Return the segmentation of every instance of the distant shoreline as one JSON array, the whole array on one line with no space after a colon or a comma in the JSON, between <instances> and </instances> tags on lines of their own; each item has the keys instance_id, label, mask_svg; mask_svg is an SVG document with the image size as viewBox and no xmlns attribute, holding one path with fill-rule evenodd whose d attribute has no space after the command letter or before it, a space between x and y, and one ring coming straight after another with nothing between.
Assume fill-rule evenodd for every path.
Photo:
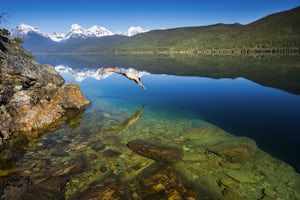
<instances>
[{"instance_id":1,"label":"distant shoreline","mask_svg":"<svg viewBox=\"0 0 300 200\"><path fill-rule=\"evenodd\" d=\"M175 55L179 54L186 55L300 55L300 48L267 48L253 49L249 48L241 49L214 49L192 50L171 50L173 51L164 50L134 51L124 51L120 50L120 51L107 52L103 51L99 52L94 51L88 52L32 52L33 54L38 55Z\"/></svg>"}]
</instances>

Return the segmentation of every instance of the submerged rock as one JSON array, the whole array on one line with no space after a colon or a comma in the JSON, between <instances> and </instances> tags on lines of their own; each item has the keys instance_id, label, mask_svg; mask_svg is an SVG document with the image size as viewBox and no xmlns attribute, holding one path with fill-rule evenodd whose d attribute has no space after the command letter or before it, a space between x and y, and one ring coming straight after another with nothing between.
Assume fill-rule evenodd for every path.
<instances>
[{"instance_id":1,"label":"submerged rock","mask_svg":"<svg viewBox=\"0 0 300 200\"><path fill-rule=\"evenodd\" d=\"M174 163L181 159L182 155L182 153L181 149L176 147L164 144L157 144L152 141L136 140L132 140L134 141L130 141L127 145L131 150L145 157L150 158L159 162L170 163Z\"/></svg>"},{"instance_id":2,"label":"submerged rock","mask_svg":"<svg viewBox=\"0 0 300 200\"><path fill-rule=\"evenodd\" d=\"M26 174L22 173L13 177L8 181L0 189L0 199L53 199L65 199L64 192L66 184L71 177L81 173L89 166L88 159L84 155L80 155L67 161L54 164L49 161L51 160L37 160L33 163L28 163L29 165L27 171L31 171L27 177Z\"/></svg>"},{"instance_id":3,"label":"submerged rock","mask_svg":"<svg viewBox=\"0 0 300 200\"><path fill-rule=\"evenodd\" d=\"M244 137L243 138L235 137L236 138L232 138L229 140L225 141L212 145L207 146L207 149L212 152L220 156L229 161L234 163L238 163L246 161L250 159L255 153L257 149L257 147L254 141Z\"/></svg>"},{"instance_id":4,"label":"submerged rock","mask_svg":"<svg viewBox=\"0 0 300 200\"><path fill-rule=\"evenodd\" d=\"M216 127L206 127L208 126L186 132L183 136L185 136L184 147L184 153L183 162L175 163L176 170L183 176L194 184L203 183L206 187L206 191L210 190L213 194L221 194L220 198L215 199L289 199L298 199L300 188L300 176L291 166L267 154L259 149L254 141L245 137L236 137Z\"/></svg>"},{"instance_id":5,"label":"submerged rock","mask_svg":"<svg viewBox=\"0 0 300 200\"><path fill-rule=\"evenodd\" d=\"M69 153L60 149L57 149L55 150L49 155L54 156L61 157L65 157L69 156Z\"/></svg>"},{"instance_id":6,"label":"submerged rock","mask_svg":"<svg viewBox=\"0 0 300 200\"><path fill-rule=\"evenodd\" d=\"M129 199L124 195L125 191L121 184L121 182L118 177L112 174L110 174L106 177L104 177L100 183L91 185L91 186L86 188L82 191L75 192L75 193L71 195L68 199L71 200L77 200L94 199L105 200L112 199L116 200L121 199L119 200L125 199Z\"/></svg>"},{"instance_id":7,"label":"submerged rock","mask_svg":"<svg viewBox=\"0 0 300 200\"><path fill-rule=\"evenodd\" d=\"M131 194L134 199L177 199L218 199L212 195L208 193L202 192L206 190L205 189L202 191L198 188L188 182L169 165L163 165L155 163L147 168L138 176L131 182L131 185L135 185L132 188ZM207 185L202 185L203 189Z\"/></svg>"}]
</instances>

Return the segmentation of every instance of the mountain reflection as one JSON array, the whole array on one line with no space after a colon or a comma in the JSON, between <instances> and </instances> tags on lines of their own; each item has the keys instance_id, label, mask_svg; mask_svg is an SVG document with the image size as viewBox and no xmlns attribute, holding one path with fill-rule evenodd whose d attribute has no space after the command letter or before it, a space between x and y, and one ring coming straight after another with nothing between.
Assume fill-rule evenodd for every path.
<instances>
[{"instance_id":1,"label":"mountain reflection","mask_svg":"<svg viewBox=\"0 0 300 200\"><path fill-rule=\"evenodd\" d=\"M213 55L207 56L185 55L134 55L130 56L118 55L37 55L36 58L39 62L44 63L45 61L54 66L60 65L69 66L74 70L96 70L102 67L110 67L121 66L127 68L133 67L138 70L145 71L154 74L163 74L185 76L195 76L217 78L233 78L242 77L265 86L281 89L291 93L300 94L300 56L297 55L293 56L276 55L272 56L259 55L247 56L221 56Z\"/></svg>"},{"instance_id":2,"label":"mountain reflection","mask_svg":"<svg viewBox=\"0 0 300 200\"><path fill-rule=\"evenodd\" d=\"M98 80L104 79L111 75L113 73L109 72L104 72L102 67L97 69L83 68L85 69L74 69L70 67L68 67L61 65L59 65L55 67L55 70L61 74L65 74L63 73L69 74L73 76L77 82L80 82L90 77L95 79ZM145 75L149 74L148 72L144 71L139 71L132 68L129 68L130 72L131 73L140 78Z\"/></svg>"}]
</instances>

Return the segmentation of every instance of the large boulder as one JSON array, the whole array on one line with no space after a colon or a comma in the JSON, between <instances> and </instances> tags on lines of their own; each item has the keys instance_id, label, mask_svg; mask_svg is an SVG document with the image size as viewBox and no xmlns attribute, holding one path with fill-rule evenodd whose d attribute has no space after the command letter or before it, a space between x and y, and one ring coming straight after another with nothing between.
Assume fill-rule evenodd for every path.
<instances>
[{"instance_id":1,"label":"large boulder","mask_svg":"<svg viewBox=\"0 0 300 200\"><path fill-rule=\"evenodd\" d=\"M68 84L63 86L64 80L52 66L48 65L42 65L36 62L32 54L17 44L2 36L0 38L0 126L0 144L4 140L9 138L12 133L26 132L30 136L33 132L46 130L50 126L57 122L71 110L79 110L84 108L90 103L82 94L77 84Z\"/></svg>"},{"instance_id":2,"label":"large boulder","mask_svg":"<svg viewBox=\"0 0 300 200\"><path fill-rule=\"evenodd\" d=\"M32 91L25 90L17 91L10 100L7 105L8 111L5 116L9 116L13 119L14 123L10 129L14 132L25 132L36 131L47 128L50 125L58 120L67 113L69 109L80 109L84 107L90 103L82 94L78 86L74 84L69 84L65 86L61 87L57 86L50 83L41 89Z\"/></svg>"}]
</instances>

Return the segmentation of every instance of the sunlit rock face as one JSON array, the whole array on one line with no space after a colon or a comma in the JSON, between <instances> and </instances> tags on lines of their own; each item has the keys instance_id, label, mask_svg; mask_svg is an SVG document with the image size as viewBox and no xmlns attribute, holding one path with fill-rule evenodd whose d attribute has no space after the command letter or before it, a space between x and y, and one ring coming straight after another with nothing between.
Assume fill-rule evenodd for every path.
<instances>
[{"instance_id":1,"label":"sunlit rock face","mask_svg":"<svg viewBox=\"0 0 300 200\"><path fill-rule=\"evenodd\" d=\"M90 103L82 94L78 86L74 84L70 84L63 86L64 80L52 66L48 65L41 65L35 61L31 53L22 48L21 46L8 40L5 36L1 36L0 39L0 109L0 130L1 142L9 138L12 133L19 132L26 132L30 137L31 132L44 130L67 114L69 110L75 110L82 109Z\"/></svg>"},{"instance_id":2,"label":"sunlit rock face","mask_svg":"<svg viewBox=\"0 0 300 200\"><path fill-rule=\"evenodd\" d=\"M34 90L30 91L26 90L17 91L10 100L7 106L10 111L11 116L14 120L14 125L13 130L16 131L26 132L35 131L46 128L51 124L59 119L67 113L68 109L80 109L86 106L89 102L82 94L78 86L79 85L71 84L62 87L49 83L49 84L39 89Z\"/></svg>"}]
</instances>

